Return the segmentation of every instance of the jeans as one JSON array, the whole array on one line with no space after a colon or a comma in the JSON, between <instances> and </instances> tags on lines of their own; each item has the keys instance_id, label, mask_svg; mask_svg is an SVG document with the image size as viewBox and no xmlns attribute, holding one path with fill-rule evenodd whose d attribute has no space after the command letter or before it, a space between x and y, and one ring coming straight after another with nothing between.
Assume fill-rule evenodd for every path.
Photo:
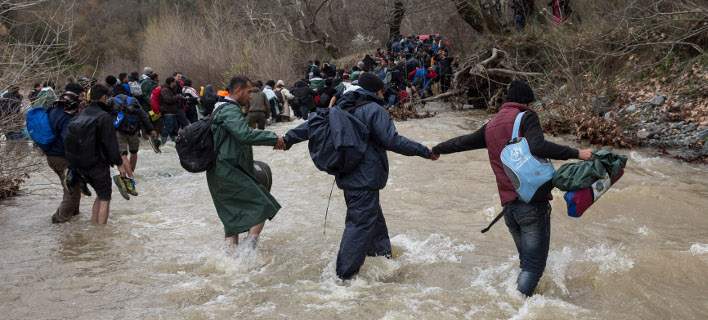
<instances>
[{"instance_id":1,"label":"jeans","mask_svg":"<svg viewBox=\"0 0 708 320\"><path fill-rule=\"evenodd\" d=\"M336 262L336 272L338 277L345 280L355 276L363 264L366 256L387 256L391 254L391 246L386 224L380 204L379 191L359 190L344 190L344 195L347 207L345 226Z\"/></svg>"},{"instance_id":2,"label":"jeans","mask_svg":"<svg viewBox=\"0 0 708 320\"><path fill-rule=\"evenodd\" d=\"M521 271L517 279L517 289L523 294L527 296L532 295L544 271L549 250L550 236L550 218L551 208L550 203L544 202L527 204L518 200L504 206L504 214L505 222L512 236L519 254Z\"/></svg>"},{"instance_id":3,"label":"jeans","mask_svg":"<svg viewBox=\"0 0 708 320\"><path fill-rule=\"evenodd\" d=\"M173 141L177 135L178 125L178 116L175 114L163 114L161 119L163 127L161 131L162 143L164 144L169 136Z\"/></svg>"},{"instance_id":4,"label":"jeans","mask_svg":"<svg viewBox=\"0 0 708 320\"><path fill-rule=\"evenodd\" d=\"M280 111L277 104L277 100L275 99L270 99L269 102L271 113L271 118L273 122L277 122Z\"/></svg>"}]
</instances>

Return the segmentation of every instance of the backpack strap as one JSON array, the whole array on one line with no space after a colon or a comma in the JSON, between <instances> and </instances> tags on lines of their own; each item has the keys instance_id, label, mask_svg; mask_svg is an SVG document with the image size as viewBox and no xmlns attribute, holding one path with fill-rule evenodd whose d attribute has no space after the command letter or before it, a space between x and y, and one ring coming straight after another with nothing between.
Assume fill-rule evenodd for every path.
<instances>
[{"instance_id":1,"label":"backpack strap","mask_svg":"<svg viewBox=\"0 0 708 320\"><path fill-rule=\"evenodd\" d=\"M519 136L520 127L522 119L525 113L525 111L523 112L518 113L515 119L512 135L511 139L513 140L518 138Z\"/></svg>"}]
</instances>

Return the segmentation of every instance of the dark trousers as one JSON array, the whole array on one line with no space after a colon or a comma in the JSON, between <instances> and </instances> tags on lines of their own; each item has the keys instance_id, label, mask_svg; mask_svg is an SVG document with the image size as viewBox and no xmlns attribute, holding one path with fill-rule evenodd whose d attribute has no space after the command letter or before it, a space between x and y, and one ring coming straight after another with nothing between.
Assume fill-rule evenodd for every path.
<instances>
[{"instance_id":1,"label":"dark trousers","mask_svg":"<svg viewBox=\"0 0 708 320\"><path fill-rule=\"evenodd\" d=\"M357 190L343 190L347 207L345 226L336 262L336 274L342 279L349 279L357 274L364 261L366 256L385 256L391 254L391 246L386 224L380 204L379 191Z\"/></svg>"},{"instance_id":2,"label":"dark trousers","mask_svg":"<svg viewBox=\"0 0 708 320\"><path fill-rule=\"evenodd\" d=\"M275 122L277 122L280 111L278 107L277 99L270 99L269 102L271 113L270 111L272 121Z\"/></svg>"},{"instance_id":3,"label":"dark trousers","mask_svg":"<svg viewBox=\"0 0 708 320\"><path fill-rule=\"evenodd\" d=\"M177 131L189 125L190 123L189 119L188 119L185 111L180 108L179 108L176 114L177 118L178 128L177 126Z\"/></svg>"},{"instance_id":4,"label":"dark trousers","mask_svg":"<svg viewBox=\"0 0 708 320\"><path fill-rule=\"evenodd\" d=\"M503 207L505 222L512 236L519 254L521 271L517 279L517 289L526 296L532 295L544 271L549 250L550 238L550 220L551 208L550 203L546 202L528 204L517 200Z\"/></svg>"},{"instance_id":5,"label":"dark trousers","mask_svg":"<svg viewBox=\"0 0 708 320\"><path fill-rule=\"evenodd\" d=\"M60 222L65 222L74 216L79 214L79 208L81 196L80 187L78 183L73 186L67 186L72 189L70 190L63 188L63 197L59 206L53 216L53 221ZM49 166L57 175L62 182L65 178L65 171L69 165L67 160L63 157L51 156L47 156L47 161Z\"/></svg>"},{"instance_id":6,"label":"dark trousers","mask_svg":"<svg viewBox=\"0 0 708 320\"><path fill-rule=\"evenodd\" d=\"M185 115L187 119L190 124L195 122L198 121L197 107L193 105L187 106L185 114Z\"/></svg>"},{"instance_id":7,"label":"dark trousers","mask_svg":"<svg viewBox=\"0 0 708 320\"><path fill-rule=\"evenodd\" d=\"M168 137L174 141L176 137L179 128L178 115L174 114L163 114L161 118L162 124L161 135L163 144L167 141Z\"/></svg>"},{"instance_id":8,"label":"dark trousers","mask_svg":"<svg viewBox=\"0 0 708 320\"><path fill-rule=\"evenodd\" d=\"M256 129L264 130L267 122L266 116L265 112L257 111L252 111L247 114L247 119L248 123L251 128Z\"/></svg>"}]
</instances>

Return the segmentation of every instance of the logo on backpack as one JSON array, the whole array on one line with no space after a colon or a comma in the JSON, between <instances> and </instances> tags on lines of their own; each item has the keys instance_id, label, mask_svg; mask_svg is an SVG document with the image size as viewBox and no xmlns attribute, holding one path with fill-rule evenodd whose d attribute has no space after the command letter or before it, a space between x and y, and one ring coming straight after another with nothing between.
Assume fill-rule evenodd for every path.
<instances>
[{"instance_id":1,"label":"logo on backpack","mask_svg":"<svg viewBox=\"0 0 708 320\"><path fill-rule=\"evenodd\" d=\"M520 112L516 117L511 140L501 152L501 159L506 175L511 181L521 201L529 203L535 200L543 200L536 197L540 196L545 196L553 187L552 181L555 171L553 166L550 161L536 157L531 153L527 140L519 135L521 121L525 112Z\"/></svg>"}]
</instances>

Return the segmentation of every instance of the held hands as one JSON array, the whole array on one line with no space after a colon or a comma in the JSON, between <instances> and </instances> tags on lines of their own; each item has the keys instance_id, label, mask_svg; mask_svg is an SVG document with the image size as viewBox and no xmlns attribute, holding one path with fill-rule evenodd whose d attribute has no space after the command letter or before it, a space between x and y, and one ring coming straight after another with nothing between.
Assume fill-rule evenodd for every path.
<instances>
[{"instance_id":1,"label":"held hands","mask_svg":"<svg viewBox=\"0 0 708 320\"><path fill-rule=\"evenodd\" d=\"M283 138L284 137L279 136L276 143L274 147L274 150L286 150L286 144Z\"/></svg>"},{"instance_id":2,"label":"held hands","mask_svg":"<svg viewBox=\"0 0 708 320\"><path fill-rule=\"evenodd\" d=\"M581 160L590 160L592 157L593 156L592 149L581 149L580 151L579 149L579 154L578 158Z\"/></svg>"}]
</instances>

